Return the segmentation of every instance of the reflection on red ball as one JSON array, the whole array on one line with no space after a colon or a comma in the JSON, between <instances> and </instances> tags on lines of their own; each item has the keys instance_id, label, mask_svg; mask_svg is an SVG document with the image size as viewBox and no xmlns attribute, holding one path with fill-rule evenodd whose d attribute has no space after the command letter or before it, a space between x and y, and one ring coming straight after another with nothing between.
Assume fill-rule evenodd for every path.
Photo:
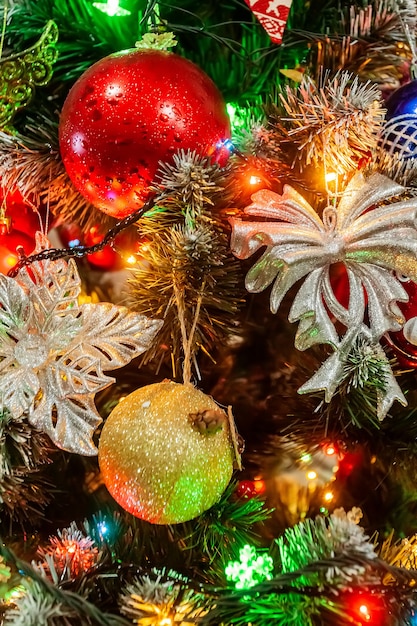
<instances>
[{"instance_id":1,"label":"reflection on red ball","mask_svg":"<svg viewBox=\"0 0 417 626\"><path fill-rule=\"evenodd\" d=\"M230 137L230 128L224 102L217 88L208 76L188 60L169 52L135 49L113 54L99 61L86 71L71 89L62 109L59 133L61 155L68 174L78 191L96 207L118 219L132 213L143 205L149 194L148 186L153 179L160 161L168 162L179 149L196 151L202 155L212 155L217 144Z\"/></svg>"}]
</instances>

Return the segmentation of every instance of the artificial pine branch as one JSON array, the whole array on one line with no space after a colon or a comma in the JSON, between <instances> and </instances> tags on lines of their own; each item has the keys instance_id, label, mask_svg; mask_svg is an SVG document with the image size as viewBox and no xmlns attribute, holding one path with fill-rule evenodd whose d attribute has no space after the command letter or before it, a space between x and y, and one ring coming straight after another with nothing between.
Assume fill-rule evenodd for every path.
<instances>
[{"instance_id":1,"label":"artificial pine branch","mask_svg":"<svg viewBox=\"0 0 417 626\"><path fill-rule=\"evenodd\" d=\"M359 39L365 38L396 42L401 41L407 41L407 30L412 33L416 26L417 15L415 3L408 0L374 0L365 7L352 5L349 9L349 14L346 7L346 22L348 26L350 35Z\"/></svg>"},{"instance_id":2,"label":"artificial pine branch","mask_svg":"<svg viewBox=\"0 0 417 626\"><path fill-rule=\"evenodd\" d=\"M128 626L129 622L118 616L103 612L96 606L92 604L79 594L59 588L50 582L30 565L24 561L16 557L12 551L3 545L0 545L0 554L5 558L8 563L18 570L21 575L31 580L40 590L41 597L49 600L50 605L57 604L65 607L77 615L81 620L85 619L90 620L92 624L96 624L100 626Z\"/></svg>"},{"instance_id":3,"label":"artificial pine branch","mask_svg":"<svg viewBox=\"0 0 417 626\"><path fill-rule=\"evenodd\" d=\"M75 626L79 621L76 614L70 609L49 595L45 594L43 589L38 584L25 580L21 586L20 591L22 595L16 599L14 603L5 611L5 618L2 623L8 626L38 626L38 624L48 624L48 626ZM91 624L89 618L87 624Z\"/></svg>"},{"instance_id":4,"label":"artificial pine branch","mask_svg":"<svg viewBox=\"0 0 417 626\"><path fill-rule=\"evenodd\" d=\"M281 141L281 151L292 164L298 163L301 169L311 164L326 172L352 173L363 159L367 158L377 147L379 129L383 121L383 112L378 88L370 83L364 84L348 72L341 72L332 78L325 73L317 84L308 78L304 78L298 89L287 88L280 94L277 103L271 106L268 113L270 127L277 138L277 142Z\"/></svg>"},{"instance_id":5,"label":"artificial pine branch","mask_svg":"<svg viewBox=\"0 0 417 626\"><path fill-rule=\"evenodd\" d=\"M260 538L257 528L269 517L271 512L266 507L263 501L257 498L246 499L237 497L235 493L237 484L232 481L217 503L192 522L184 525L185 533L190 525L192 528L185 540L187 549L198 547L214 568L223 567L228 560L238 557L240 549L247 543L259 544Z\"/></svg>"},{"instance_id":6,"label":"artificial pine branch","mask_svg":"<svg viewBox=\"0 0 417 626\"><path fill-rule=\"evenodd\" d=\"M2 523L16 521L23 525L30 523L34 524L42 518L44 509L50 500L49 492L51 485L43 471L43 466L51 462L51 447L48 438L28 424L26 418L13 419L6 411L0 415L0 505L3 515Z\"/></svg>"},{"instance_id":7,"label":"artificial pine branch","mask_svg":"<svg viewBox=\"0 0 417 626\"><path fill-rule=\"evenodd\" d=\"M181 150L173 156L172 163L162 163L155 177L156 182L152 185L151 189L155 194L155 204L164 208L166 212L177 213L177 217L184 216L191 227L198 216L207 215L208 218L218 210L219 201L225 202L225 186L227 178L230 174L230 167L222 168L208 157L201 157L195 152Z\"/></svg>"},{"instance_id":8,"label":"artificial pine branch","mask_svg":"<svg viewBox=\"0 0 417 626\"><path fill-rule=\"evenodd\" d=\"M399 86L404 70L404 59L411 61L412 54L407 42L407 28L410 33L415 31L416 11L412 4L388 0L375 0L364 6L352 6L342 8L339 15L339 23L332 28L315 37L311 45L311 51L309 60L312 73L318 81L321 69L325 68L333 73L344 70L354 73L363 81L370 80L384 88L394 88Z\"/></svg>"},{"instance_id":9,"label":"artificial pine branch","mask_svg":"<svg viewBox=\"0 0 417 626\"><path fill-rule=\"evenodd\" d=\"M50 493L52 486L51 481L47 478L38 470L23 470L20 468L15 468L11 473L3 477L0 486L0 504L2 515L2 526L4 531L8 531L15 526L15 523L26 529L32 526L39 526L41 522L45 520L45 510L51 499Z\"/></svg>"},{"instance_id":10,"label":"artificial pine branch","mask_svg":"<svg viewBox=\"0 0 417 626\"><path fill-rule=\"evenodd\" d=\"M266 580L248 589L229 589L217 590L215 604L201 622L204 626L208 625L213 626L222 623L244 626L252 621L259 626L268 626L271 622L287 626L289 617L292 616L291 625L300 626L326 623L326 619L332 616L332 622L338 626L347 626L352 624L352 619L346 612L346 604L343 597L344 586L337 587L317 582L317 576L321 579L332 568L341 571L357 570L361 568L369 568L370 582L362 580L349 582L349 591L367 590L371 593L383 594L385 589L395 593L396 589L406 597L412 598L416 572L390 566L381 560L373 560L372 564L361 556L352 553L312 562L294 572L278 573L270 580ZM378 580L372 580L372 575L376 576Z\"/></svg>"},{"instance_id":11,"label":"artificial pine branch","mask_svg":"<svg viewBox=\"0 0 417 626\"><path fill-rule=\"evenodd\" d=\"M144 265L132 269L129 298L132 308L154 317L163 318L164 324L153 347L144 358L145 363L156 358L157 363L167 357L171 359L174 378L179 365L180 356L184 354L184 378L188 377L188 370L192 364L199 376L196 355L201 348L207 355L215 344L235 331L237 314L240 304L240 273L238 264L229 251L228 238L219 215L219 198L221 193L228 198L224 191L230 168L221 168L209 159L182 151L175 155L173 163L162 165L156 177L156 183L152 186L156 205L162 209L148 213L139 225L141 232L148 240L148 244L142 251Z\"/></svg>"},{"instance_id":12,"label":"artificial pine branch","mask_svg":"<svg viewBox=\"0 0 417 626\"><path fill-rule=\"evenodd\" d=\"M370 166L373 170L381 173L397 182L401 185L408 187L417 187L417 165L414 159L405 159L398 153L390 154L385 150L377 150L374 163Z\"/></svg>"},{"instance_id":13,"label":"artificial pine branch","mask_svg":"<svg viewBox=\"0 0 417 626\"><path fill-rule=\"evenodd\" d=\"M173 572L153 572L153 575L139 576L124 589L119 601L121 612L131 618L138 626L157 625L165 620L169 623L188 624L198 624L200 616L205 612L200 598L188 586L188 580Z\"/></svg>"},{"instance_id":14,"label":"artificial pine branch","mask_svg":"<svg viewBox=\"0 0 417 626\"><path fill-rule=\"evenodd\" d=\"M50 537L47 545L40 546L37 553L38 559L37 567L48 575L52 580L56 584L65 580L81 578L100 560L100 556L98 548L94 544L94 540L80 531L74 522L69 527L62 530L58 530L56 536Z\"/></svg>"},{"instance_id":15,"label":"artificial pine branch","mask_svg":"<svg viewBox=\"0 0 417 626\"><path fill-rule=\"evenodd\" d=\"M184 334L181 327L183 322L187 334L195 327L191 348L191 358L195 365L194 357L200 349L208 354L216 343L221 341L236 329L236 318L240 303L239 266L230 253L225 235L208 224L201 223L190 231L180 226L174 227L152 239L148 248L143 254L145 269L134 268L130 282L130 301L132 309L150 316L164 319L164 324L155 341L155 345L145 356L144 363L154 359L158 363L164 356L172 359L176 366L184 344Z\"/></svg>"},{"instance_id":16,"label":"artificial pine branch","mask_svg":"<svg viewBox=\"0 0 417 626\"><path fill-rule=\"evenodd\" d=\"M252 16L247 6L242 2L216 4L216 9L222 9L225 16L219 23L215 11L207 10L206 3L197 8L194 2L186 9L183 4L174 1L161 3L161 16L165 29L173 31L180 41L179 52L190 57L211 76L227 99L245 102L261 91L266 94L270 92L278 69L285 63L275 54L276 50L261 26L253 23ZM60 33L58 48L59 56L54 70L55 80L71 83L96 61L111 53L134 47L135 42L148 30L148 15L142 4L137 0L130 4L131 14L116 20L97 9L87 0L28 0L15 6L10 24L7 30L10 46L18 47L39 34L48 19L55 19ZM197 50L188 44L199 36L200 45Z\"/></svg>"}]
</instances>

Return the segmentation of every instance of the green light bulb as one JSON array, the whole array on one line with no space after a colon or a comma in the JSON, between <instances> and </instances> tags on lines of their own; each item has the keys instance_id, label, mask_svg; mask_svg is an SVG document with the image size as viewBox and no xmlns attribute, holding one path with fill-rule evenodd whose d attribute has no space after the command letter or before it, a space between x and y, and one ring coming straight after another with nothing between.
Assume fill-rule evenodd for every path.
<instances>
[{"instance_id":1,"label":"green light bulb","mask_svg":"<svg viewBox=\"0 0 417 626\"><path fill-rule=\"evenodd\" d=\"M264 554L258 554L255 547L246 544L239 552L240 561L230 561L225 568L225 572L227 580L234 581L236 589L247 589L265 580L271 580L273 568L274 567L272 558L268 555Z\"/></svg>"},{"instance_id":2,"label":"green light bulb","mask_svg":"<svg viewBox=\"0 0 417 626\"><path fill-rule=\"evenodd\" d=\"M127 10L119 6L119 0L107 0L107 2L94 2L93 5L96 8L110 16L123 16L130 15L130 11Z\"/></svg>"}]
</instances>

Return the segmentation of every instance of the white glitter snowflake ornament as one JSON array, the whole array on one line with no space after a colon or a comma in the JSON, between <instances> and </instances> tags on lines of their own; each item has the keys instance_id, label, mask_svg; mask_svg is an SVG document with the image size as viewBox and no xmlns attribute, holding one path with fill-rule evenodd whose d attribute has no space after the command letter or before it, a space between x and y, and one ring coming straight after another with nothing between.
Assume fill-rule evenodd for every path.
<instances>
[{"instance_id":1,"label":"white glitter snowflake ornament","mask_svg":"<svg viewBox=\"0 0 417 626\"><path fill-rule=\"evenodd\" d=\"M86 455L95 455L97 452L91 437L101 420L94 403L94 395L115 381L103 372L121 367L149 348L162 322L129 312L126 308L106 303L78 305L78 297L81 287L80 278L74 261L54 260L47 259L23 268L14 279L0 274L0 404L16 419L26 414L31 424L48 435L57 446L68 451ZM36 253L48 247L48 241L38 233Z\"/></svg>"},{"instance_id":2,"label":"white glitter snowflake ornament","mask_svg":"<svg viewBox=\"0 0 417 626\"><path fill-rule=\"evenodd\" d=\"M253 203L245 209L245 215L261 217L263 221L230 220L233 228L231 245L233 253L240 258L247 258L265 245L265 251L248 273L246 280L247 290L258 293L273 283L270 299L272 312L276 312L288 290L300 280L305 279L295 296L289 315L289 322L299 322L295 344L298 349L304 350L315 344L328 343L335 350L318 371L299 391L304 392L325 390L326 402L330 400L343 378L347 357L361 335L371 344L377 344L386 331L398 331L405 322L396 302L408 302L408 295L394 273L404 274L417 283L417 197L394 200L407 190L379 173L366 180L362 174L357 174L348 186L336 207L328 206L320 217L299 193L287 185L282 196L266 189L252 195ZM394 377L387 359L381 349L386 371L384 389L379 392L377 412L380 419L384 417L395 399L406 405L405 398ZM343 263L349 280L349 303L345 308L335 296L330 279L330 266L336 263ZM339 337L340 324L347 330L343 336Z\"/></svg>"}]
</instances>

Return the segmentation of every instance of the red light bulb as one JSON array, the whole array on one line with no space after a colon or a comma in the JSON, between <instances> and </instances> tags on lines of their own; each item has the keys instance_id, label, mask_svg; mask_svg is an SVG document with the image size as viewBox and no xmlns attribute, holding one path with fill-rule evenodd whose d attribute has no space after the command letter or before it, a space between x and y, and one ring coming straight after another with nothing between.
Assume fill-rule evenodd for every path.
<instances>
[{"instance_id":1,"label":"red light bulb","mask_svg":"<svg viewBox=\"0 0 417 626\"><path fill-rule=\"evenodd\" d=\"M388 607L385 596L380 595L376 593L374 594L368 591L354 590L349 592L343 593L341 598L347 615L352 619L354 624L364 626L368 625L377 626L389 626L390 622Z\"/></svg>"}]
</instances>

